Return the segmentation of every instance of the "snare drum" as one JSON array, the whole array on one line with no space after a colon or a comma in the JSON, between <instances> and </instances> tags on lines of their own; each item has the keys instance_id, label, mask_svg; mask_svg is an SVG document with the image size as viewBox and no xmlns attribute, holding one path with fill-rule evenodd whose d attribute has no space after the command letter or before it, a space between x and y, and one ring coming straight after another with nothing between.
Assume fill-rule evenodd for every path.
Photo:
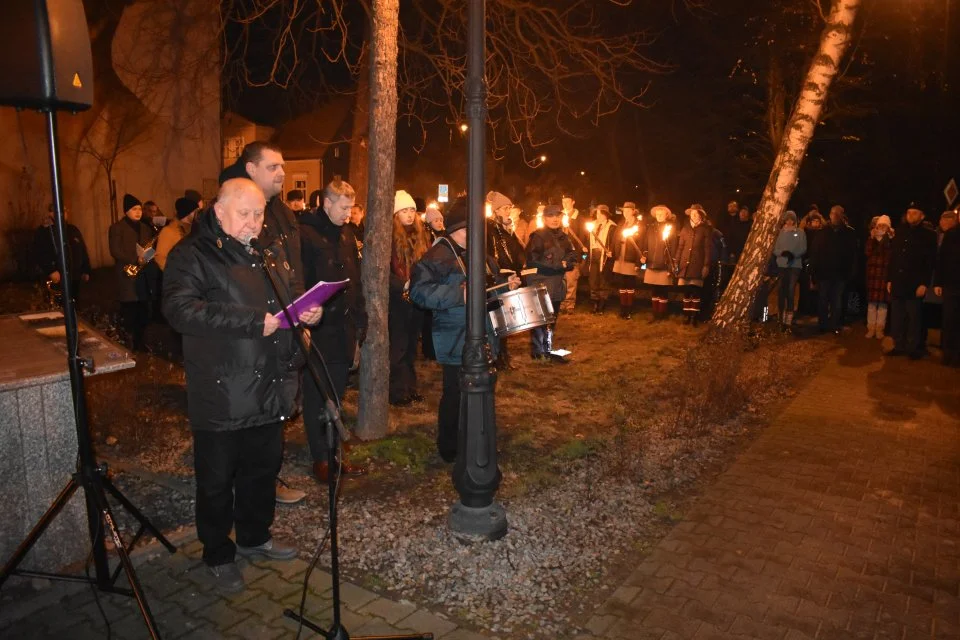
<instances>
[{"instance_id":1,"label":"snare drum","mask_svg":"<svg viewBox=\"0 0 960 640\"><path fill-rule=\"evenodd\" d=\"M499 337L507 336L551 323L555 320L555 313L545 284L540 283L535 285L520 288L500 294L492 303L492 308L488 312L495 334Z\"/></svg>"}]
</instances>

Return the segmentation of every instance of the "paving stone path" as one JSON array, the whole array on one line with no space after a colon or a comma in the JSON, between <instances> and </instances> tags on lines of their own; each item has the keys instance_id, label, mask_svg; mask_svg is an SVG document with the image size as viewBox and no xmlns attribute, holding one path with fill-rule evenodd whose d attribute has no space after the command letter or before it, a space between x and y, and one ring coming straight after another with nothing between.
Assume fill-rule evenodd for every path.
<instances>
[{"instance_id":1,"label":"paving stone path","mask_svg":"<svg viewBox=\"0 0 960 640\"><path fill-rule=\"evenodd\" d=\"M881 358L861 340L850 339L854 348L834 356L763 433L696 502L685 517L643 561L588 623L595 637L637 640L674 638L865 639L960 638L960 372L933 363Z\"/></svg>"},{"instance_id":2,"label":"paving stone path","mask_svg":"<svg viewBox=\"0 0 960 640\"><path fill-rule=\"evenodd\" d=\"M839 351L742 455L725 471L587 623L591 634L576 640L750 638L777 639L960 639L960 373L929 362L882 360L864 340L849 339L853 348ZM297 624L283 616L283 608L297 608L306 562L245 564L248 589L238 596L219 597L204 580L198 542L183 544L178 554L141 555L139 571L164 638L292 638ZM0 607L0 638L104 638L106 632L89 587L57 585L38 596ZM432 631L439 640L486 640L482 636L411 603L390 600L355 585L345 584L343 624L354 635ZM116 639L147 637L139 615L129 598L100 596ZM330 621L330 576L318 570L313 576L305 613L322 625Z\"/></svg>"}]
</instances>

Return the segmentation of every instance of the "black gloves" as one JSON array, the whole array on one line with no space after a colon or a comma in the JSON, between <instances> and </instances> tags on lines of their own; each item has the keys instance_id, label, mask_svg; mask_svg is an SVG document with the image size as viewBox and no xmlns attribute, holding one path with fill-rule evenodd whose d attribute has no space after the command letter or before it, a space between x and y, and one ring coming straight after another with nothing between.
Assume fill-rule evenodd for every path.
<instances>
[{"instance_id":1,"label":"black gloves","mask_svg":"<svg viewBox=\"0 0 960 640\"><path fill-rule=\"evenodd\" d=\"M781 256L782 256L792 261L795 257L795 255L790 251L786 251L786 250L781 252Z\"/></svg>"}]
</instances>

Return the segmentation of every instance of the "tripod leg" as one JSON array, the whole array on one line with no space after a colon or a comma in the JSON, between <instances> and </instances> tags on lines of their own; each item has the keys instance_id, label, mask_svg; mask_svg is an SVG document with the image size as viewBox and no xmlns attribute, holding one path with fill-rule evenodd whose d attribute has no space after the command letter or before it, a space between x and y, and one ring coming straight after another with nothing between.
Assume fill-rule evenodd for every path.
<instances>
[{"instance_id":1,"label":"tripod leg","mask_svg":"<svg viewBox=\"0 0 960 640\"><path fill-rule=\"evenodd\" d=\"M129 582L135 599L143 617L150 637L155 640L159 638L155 622L131 561L124 546L102 487L97 486L90 492L97 504L101 518L114 543L116 550ZM109 588L103 590L113 590Z\"/></svg>"},{"instance_id":2,"label":"tripod leg","mask_svg":"<svg viewBox=\"0 0 960 640\"><path fill-rule=\"evenodd\" d=\"M30 532L17 548L14 554L4 566L0 576L0 587L6 580L17 568L22 560L77 489L79 485L75 477L69 480L57 497Z\"/></svg>"},{"instance_id":3,"label":"tripod leg","mask_svg":"<svg viewBox=\"0 0 960 640\"><path fill-rule=\"evenodd\" d=\"M106 490L119 501L124 508L171 553L176 553L176 547L145 517L116 487L109 478L105 476L101 476L103 485Z\"/></svg>"}]
</instances>

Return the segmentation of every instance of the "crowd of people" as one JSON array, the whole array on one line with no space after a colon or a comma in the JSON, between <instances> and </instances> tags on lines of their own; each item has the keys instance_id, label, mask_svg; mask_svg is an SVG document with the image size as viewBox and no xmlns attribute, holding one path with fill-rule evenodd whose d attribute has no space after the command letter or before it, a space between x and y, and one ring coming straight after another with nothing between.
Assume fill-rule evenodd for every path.
<instances>
[{"instance_id":1,"label":"crowd of people","mask_svg":"<svg viewBox=\"0 0 960 640\"><path fill-rule=\"evenodd\" d=\"M204 560L216 585L227 592L245 588L235 555L291 559L297 550L270 535L276 502L295 502L304 496L279 484L285 421L302 409L314 476L320 483L367 472L340 453L330 460L328 394L343 397L367 332L366 304L360 274L364 245L364 213L351 186L338 178L307 197L301 190L283 193L284 165L281 149L266 142L247 144L238 160L221 173L219 195L210 207L194 191L175 201L176 219L157 230L155 203L142 203L130 194L123 197L124 217L110 228L110 251L115 259L116 296L133 348L143 349L143 331L156 307L182 339L197 488L197 525ZM681 300L684 322L693 326L708 316L746 245L754 214L734 201L715 218L695 203L678 215L662 204L645 211L630 201L615 209L601 203L582 214L569 194L526 215L505 194L493 190L486 195L486 286L499 292L535 286L549 298L555 311L551 322L530 331L530 358L546 363L566 363L553 342L557 319L575 311L581 275L585 278L592 313L602 314L616 290L622 322L631 321L641 287L650 292L649 322L664 322L672 295ZM934 294L943 301L943 362L960 366L957 324L960 317L960 238L955 211L943 213L936 230L917 207L910 207L896 227L887 215L875 217L863 243L840 206L833 206L826 218L814 209L800 219L791 211L784 213L759 304L777 287L777 318L786 331L793 326L795 313L814 313L821 332L840 332L847 315L846 297L863 254L868 278L867 337L893 337L888 355L924 356L923 301ZM419 356L436 360L444 372L437 421L437 454L449 463L457 457L460 414L460 378L466 326L467 203L463 196L442 209L398 189L394 199L388 297L389 353L389 402L401 406L422 400L415 366ZM295 310L312 348L304 354L291 331L280 328L283 307L319 282L348 281L342 292L322 305ZM50 219L37 232L34 251L47 283L60 278ZM91 272L81 237L67 229L75 291ZM488 324L488 339L499 368L511 368L510 354ZM304 373L305 363L322 357L330 388Z\"/></svg>"}]
</instances>

